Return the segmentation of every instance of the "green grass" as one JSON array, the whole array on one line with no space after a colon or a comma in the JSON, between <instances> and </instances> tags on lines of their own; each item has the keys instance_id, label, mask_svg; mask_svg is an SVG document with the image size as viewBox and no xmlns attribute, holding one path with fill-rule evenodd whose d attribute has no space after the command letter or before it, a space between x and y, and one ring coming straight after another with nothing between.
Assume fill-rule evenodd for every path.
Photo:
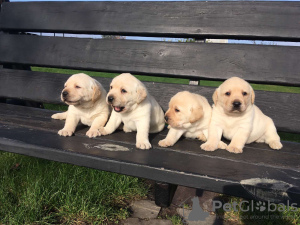
<instances>
[{"instance_id":1,"label":"green grass","mask_svg":"<svg viewBox=\"0 0 300 225\"><path fill-rule=\"evenodd\" d=\"M68 106L64 105L48 104L45 104L45 103L43 104L45 109L53 110L58 111L66 111L68 108Z\"/></svg>"},{"instance_id":2,"label":"green grass","mask_svg":"<svg viewBox=\"0 0 300 225\"><path fill-rule=\"evenodd\" d=\"M121 219L128 217L129 213L127 209L128 203L135 199L144 198L148 190L145 185L140 179L122 175L111 173L65 164L9 153L0 153L0 175L1 179L0 186L0 224L75 224L79 223L96 224L116 223Z\"/></svg>"},{"instance_id":3,"label":"green grass","mask_svg":"<svg viewBox=\"0 0 300 225\"><path fill-rule=\"evenodd\" d=\"M171 221L173 225L183 225L184 224L181 217L179 215L175 215L170 217L168 216L165 218L169 220Z\"/></svg>"}]
</instances>

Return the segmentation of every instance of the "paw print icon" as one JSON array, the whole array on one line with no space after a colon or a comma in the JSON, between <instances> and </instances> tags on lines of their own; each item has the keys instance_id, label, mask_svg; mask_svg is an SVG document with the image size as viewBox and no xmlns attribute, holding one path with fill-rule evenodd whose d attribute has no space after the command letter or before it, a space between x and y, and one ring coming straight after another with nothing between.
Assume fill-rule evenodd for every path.
<instances>
[{"instance_id":1,"label":"paw print icon","mask_svg":"<svg viewBox=\"0 0 300 225\"><path fill-rule=\"evenodd\" d=\"M256 207L255 208L261 212L265 211L266 209L266 203L264 202L258 201L260 202L256 202Z\"/></svg>"}]
</instances>

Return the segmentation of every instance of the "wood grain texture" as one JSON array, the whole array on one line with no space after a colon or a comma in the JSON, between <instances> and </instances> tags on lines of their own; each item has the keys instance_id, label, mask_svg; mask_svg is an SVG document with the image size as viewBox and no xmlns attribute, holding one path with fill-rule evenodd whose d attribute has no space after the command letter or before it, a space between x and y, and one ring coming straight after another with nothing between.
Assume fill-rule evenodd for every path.
<instances>
[{"instance_id":1,"label":"wood grain texture","mask_svg":"<svg viewBox=\"0 0 300 225\"><path fill-rule=\"evenodd\" d=\"M4 3L3 8L1 13L2 21L0 25L0 29L9 30L76 33L111 34L141 36L180 37L215 38L222 38L268 40L282 40L299 41L300 37L300 13L300 2L239 2L32 2Z\"/></svg>"},{"instance_id":2,"label":"wood grain texture","mask_svg":"<svg viewBox=\"0 0 300 225\"><path fill-rule=\"evenodd\" d=\"M299 154L299 144L283 142L284 148L279 151L272 150L266 144L254 144L246 145L243 154L232 154L224 150L218 150L214 152L206 152L199 149L201 141L186 139L182 139L171 148L162 148L157 145L158 141L165 137L166 131L156 134L151 134L150 138L153 148L147 151L140 150L135 148L135 133L125 133L121 131L111 135L90 139L84 135L88 127L79 126L74 137L67 138L61 137L56 132L63 127L64 121L50 119L52 111L10 105L0 104L0 149L3 150L82 166L161 181L208 190L251 199L271 199L271 201L279 202L288 200L300 203L299 193L300 179ZM240 184L251 178L270 179L292 185L292 188L281 191L274 185L250 184L251 188L256 191L255 195L249 191L249 187ZM110 144L127 148L128 151L105 151L105 144Z\"/></svg>"},{"instance_id":3,"label":"wood grain texture","mask_svg":"<svg viewBox=\"0 0 300 225\"><path fill-rule=\"evenodd\" d=\"M2 69L0 72L0 97L14 98L28 100L34 100L40 102L62 104L60 100L60 94L65 82L70 75L56 74L50 73L16 70ZM300 133L300 120L299 116L300 106L300 94L260 91L256 91L256 97L255 104L267 115L273 119L278 130L282 131ZM148 82L144 82L150 94L154 96L165 111L167 110L169 99L179 91L187 90L205 96L212 105L212 95L215 89L210 87L192 86L186 85ZM109 78L98 78L97 79L103 85L106 90L109 90L111 79Z\"/></svg>"},{"instance_id":4,"label":"wood grain texture","mask_svg":"<svg viewBox=\"0 0 300 225\"><path fill-rule=\"evenodd\" d=\"M118 40L88 39L32 36L28 35L0 35L0 63L22 64L52 67L56 67L116 72L130 72L134 74L142 74L158 76L165 76L180 77L196 79L210 79L223 80L234 76L238 76L247 80L260 83L277 84L282 84L296 86L300 86L300 78L299 74L300 68L299 60L300 56L300 47L282 46L274 46L226 44L182 43Z\"/></svg>"}]
</instances>

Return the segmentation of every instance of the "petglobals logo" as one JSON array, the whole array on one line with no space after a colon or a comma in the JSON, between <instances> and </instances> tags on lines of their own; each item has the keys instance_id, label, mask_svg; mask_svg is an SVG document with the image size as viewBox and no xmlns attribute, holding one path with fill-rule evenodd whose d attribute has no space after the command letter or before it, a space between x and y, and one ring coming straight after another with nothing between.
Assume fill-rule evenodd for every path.
<instances>
[{"instance_id":1,"label":"petglobals logo","mask_svg":"<svg viewBox=\"0 0 300 225\"><path fill-rule=\"evenodd\" d=\"M258 201L260 202L256 202L252 200L251 201L247 201L245 200L238 203L236 202L222 204L222 202L214 199L213 204L213 210L215 213L217 209L222 209L226 212L232 211L232 210L236 212L240 211L245 212L253 212L256 210L262 212L266 211L267 212L273 212L277 211L279 212L283 212L286 210L292 212L296 212L297 210L297 204L295 203L290 204L287 200L287 204L279 203L280 204L271 203L270 201L264 202Z\"/></svg>"},{"instance_id":2,"label":"petglobals logo","mask_svg":"<svg viewBox=\"0 0 300 225\"><path fill-rule=\"evenodd\" d=\"M279 212L298 212L297 203L290 204L288 200L286 204L280 203L276 204L269 201L265 202L259 201L257 202L253 200L249 201L245 200L236 202L234 201L229 203L225 203L221 201L217 200L212 200L212 211L216 213L216 218L224 220L224 213L219 214L219 210L223 210L225 212L229 212L233 211L236 212L250 212L240 216L240 218L253 220L268 219L279 219L296 218L293 214L289 215L281 214L276 213ZM183 221L182 219L183 224L187 224L194 221L205 221L210 215L210 213L203 210L199 203L199 199L196 196L191 199L192 201L192 210L188 209L185 209L185 201L181 203L182 209L182 215Z\"/></svg>"}]
</instances>

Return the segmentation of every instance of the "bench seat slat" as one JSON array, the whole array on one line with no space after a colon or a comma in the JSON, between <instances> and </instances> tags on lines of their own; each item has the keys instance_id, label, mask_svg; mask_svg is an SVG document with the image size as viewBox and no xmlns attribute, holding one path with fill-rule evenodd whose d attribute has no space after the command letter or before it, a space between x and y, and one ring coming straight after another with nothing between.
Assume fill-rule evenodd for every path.
<instances>
[{"instance_id":1,"label":"bench seat slat","mask_svg":"<svg viewBox=\"0 0 300 225\"><path fill-rule=\"evenodd\" d=\"M38 101L48 103L62 104L60 98L60 94L65 82L70 75L40 72L24 71L20 70L2 69L0 72L0 97L13 98ZM299 116L300 106L300 94L262 91L256 91L256 97L255 104L267 115L273 119L278 130L288 132L300 133L300 120ZM186 90L205 96L212 105L212 95L215 89L211 87L195 86L161 83L145 82L145 84L152 96L154 96L165 111L167 110L170 98L178 92ZM109 90L110 78L102 78L98 77L97 80L103 85L106 90Z\"/></svg>"},{"instance_id":2,"label":"bench seat slat","mask_svg":"<svg viewBox=\"0 0 300 225\"><path fill-rule=\"evenodd\" d=\"M0 29L14 31L32 31L72 33L114 34L123 35L146 36L175 37L220 38L268 40L281 40L300 41L300 26L299 22L300 18L299 12L300 6L300 2L39 2L25 3L19 2L17 3L4 3L2 8Z\"/></svg>"},{"instance_id":3,"label":"bench seat slat","mask_svg":"<svg viewBox=\"0 0 300 225\"><path fill-rule=\"evenodd\" d=\"M105 40L52 37L45 37L26 35L8 35L4 34L0 36L0 63L22 64L51 67L93 70L111 72L131 72L137 74L142 74L178 77L197 79L214 79L219 80L226 79L233 76L238 76L248 80L260 83L277 84L281 84L295 86L300 86L300 65L298 61L300 57L300 47L280 46L274 46L226 44L180 43L139 41L127 40Z\"/></svg>"},{"instance_id":4,"label":"bench seat slat","mask_svg":"<svg viewBox=\"0 0 300 225\"><path fill-rule=\"evenodd\" d=\"M284 148L279 151L272 150L262 144L247 145L243 154L232 154L224 150L219 150L213 153L200 150L200 141L181 139L174 147L168 148L158 147L157 142L165 136L166 132L151 135L150 140L154 147L148 151L135 149L135 135L121 132L107 136L90 139L84 135L87 129L81 125L77 130L75 137L65 138L57 135L58 127L62 127L65 122L51 119L52 111L1 104L0 111L0 149L27 155L104 170L161 181L193 187L211 190L222 193L252 198L248 188L240 184L246 180L254 178L259 179L270 179L286 183L294 187L281 193L277 193L276 186L269 186L261 187L253 185L255 190L266 189L271 193L268 197L272 198L275 192L278 200L287 200L285 192L293 196L294 200L300 202L300 198L294 197L300 194L295 188L299 187L300 169L298 161L299 153L295 150L299 149L299 144L284 142ZM125 148L129 151L112 151L104 150L107 144L111 144L118 148Z\"/></svg>"}]
</instances>

